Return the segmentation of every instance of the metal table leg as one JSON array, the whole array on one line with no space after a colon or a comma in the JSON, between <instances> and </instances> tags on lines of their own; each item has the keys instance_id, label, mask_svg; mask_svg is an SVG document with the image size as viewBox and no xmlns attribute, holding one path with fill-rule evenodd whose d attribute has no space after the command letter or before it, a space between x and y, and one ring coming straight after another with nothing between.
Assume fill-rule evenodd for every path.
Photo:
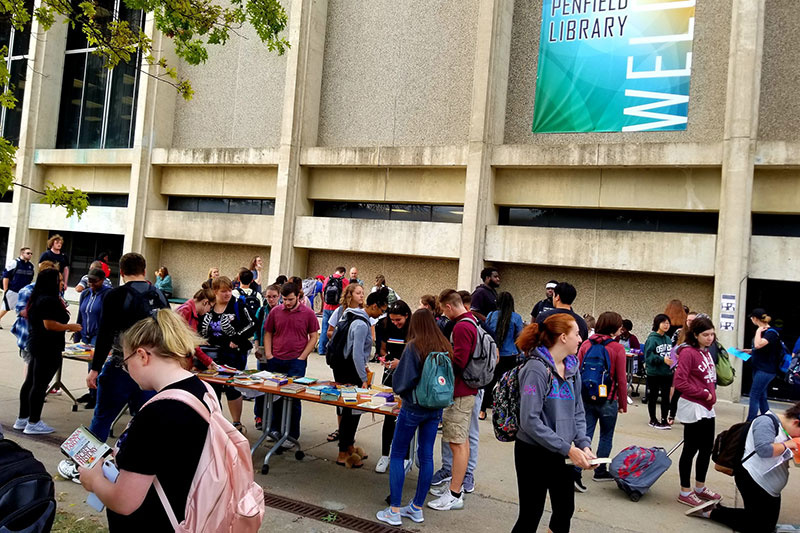
<instances>
[{"instance_id":1,"label":"metal table leg","mask_svg":"<svg viewBox=\"0 0 800 533\"><path fill-rule=\"evenodd\" d=\"M262 445L269 435L273 417L272 403L274 398L272 393L265 393L262 415L262 434L256 442L251 448L251 456Z\"/></svg>"},{"instance_id":2,"label":"metal table leg","mask_svg":"<svg viewBox=\"0 0 800 533\"><path fill-rule=\"evenodd\" d=\"M77 413L78 407L78 403L76 399L70 391L62 381L62 377L63 359L57 371L53 384L47 389L47 394L51 390L57 388L63 391L73 402L72 411Z\"/></svg>"}]
</instances>

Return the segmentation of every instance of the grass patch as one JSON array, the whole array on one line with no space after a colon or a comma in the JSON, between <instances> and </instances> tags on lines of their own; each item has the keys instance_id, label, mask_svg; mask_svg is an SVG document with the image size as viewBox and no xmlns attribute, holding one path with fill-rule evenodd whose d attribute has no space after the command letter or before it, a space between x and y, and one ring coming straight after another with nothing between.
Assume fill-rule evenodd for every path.
<instances>
[{"instance_id":1,"label":"grass patch","mask_svg":"<svg viewBox=\"0 0 800 533\"><path fill-rule=\"evenodd\" d=\"M101 520L95 517L87 516L80 517L68 512L61 510L57 510L52 530L53 533L96 533L107 532L108 530Z\"/></svg>"}]
</instances>

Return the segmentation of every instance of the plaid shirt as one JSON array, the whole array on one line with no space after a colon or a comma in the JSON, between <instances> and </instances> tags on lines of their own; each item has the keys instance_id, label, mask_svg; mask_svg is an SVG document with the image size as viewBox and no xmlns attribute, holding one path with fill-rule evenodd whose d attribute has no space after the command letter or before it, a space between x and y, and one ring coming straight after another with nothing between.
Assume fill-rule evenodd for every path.
<instances>
[{"instance_id":1,"label":"plaid shirt","mask_svg":"<svg viewBox=\"0 0 800 533\"><path fill-rule=\"evenodd\" d=\"M18 294L18 298L15 310L17 314L17 318L12 327L11 331L17 338L17 344L20 350L27 350L28 342L30 333L28 320L19 314L26 308L35 284L31 283L20 290Z\"/></svg>"}]
</instances>

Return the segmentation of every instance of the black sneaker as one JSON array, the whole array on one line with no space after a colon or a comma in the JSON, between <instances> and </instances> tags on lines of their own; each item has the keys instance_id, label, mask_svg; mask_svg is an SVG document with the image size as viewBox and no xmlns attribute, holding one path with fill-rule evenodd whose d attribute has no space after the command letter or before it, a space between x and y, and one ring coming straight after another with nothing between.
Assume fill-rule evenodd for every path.
<instances>
[{"instance_id":1,"label":"black sneaker","mask_svg":"<svg viewBox=\"0 0 800 533\"><path fill-rule=\"evenodd\" d=\"M667 422L666 420L662 420L660 424L662 427L660 428L666 430L670 430L672 429L672 425Z\"/></svg>"},{"instance_id":2,"label":"black sneaker","mask_svg":"<svg viewBox=\"0 0 800 533\"><path fill-rule=\"evenodd\" d=\"M575 491L580 493L584 493L587 491L587 487L582 483L582 481L580 473L576 473L574 479L574 485Z\"/></svg>"},{"instance_id":3,"label":"black sneaker","mask_svg":"<svg viewBox=\"0 0 800 533\"><path fill-rule=\"evenodd\" d=\"M658 430L671 430L672 428L667 423L663 422L657 422L655 426L651 426Z\"/></svg>"},{"instance_id":4,"label":"black sneaker","mask_svg":"<svg viewBox=\"0 0 800 533\"><path fill-rule=\"evenodd\" d=\"M657 427L661 424L659 422L655 420L651 420L648 425L652 428L659 428Z\"/></svg>"},{"instance_id":5,"label":"black sneaker","mask_svg":"<svg viewBox=\"0 0 800 533\"><path fill-rule=\"evenodd\" d=\"M593 481L597 482L601 482L614 481L613 477L607 470L601 471L599 470L594 472Z\"/></svg>"}]
</instances>

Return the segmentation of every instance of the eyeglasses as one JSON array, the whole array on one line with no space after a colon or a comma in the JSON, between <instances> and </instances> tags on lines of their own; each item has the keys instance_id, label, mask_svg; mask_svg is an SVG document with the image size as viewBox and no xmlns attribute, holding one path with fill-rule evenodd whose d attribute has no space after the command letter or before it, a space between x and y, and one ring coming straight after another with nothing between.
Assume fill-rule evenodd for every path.
<instances>
[{"instance_id":1,"label":"eyeglasses","mask_svg":"<svg viewBox=\"0 0 800 533\"><path fill-rule=\"evenodd\" d=\"M121 368L124 372L129 373L128 365L127 361L137 355L135 352L134 353L118 362L117 366ZM149 355L151 355L149 351L145 350L143 351Z\"/></svg>"}]
</instances>

